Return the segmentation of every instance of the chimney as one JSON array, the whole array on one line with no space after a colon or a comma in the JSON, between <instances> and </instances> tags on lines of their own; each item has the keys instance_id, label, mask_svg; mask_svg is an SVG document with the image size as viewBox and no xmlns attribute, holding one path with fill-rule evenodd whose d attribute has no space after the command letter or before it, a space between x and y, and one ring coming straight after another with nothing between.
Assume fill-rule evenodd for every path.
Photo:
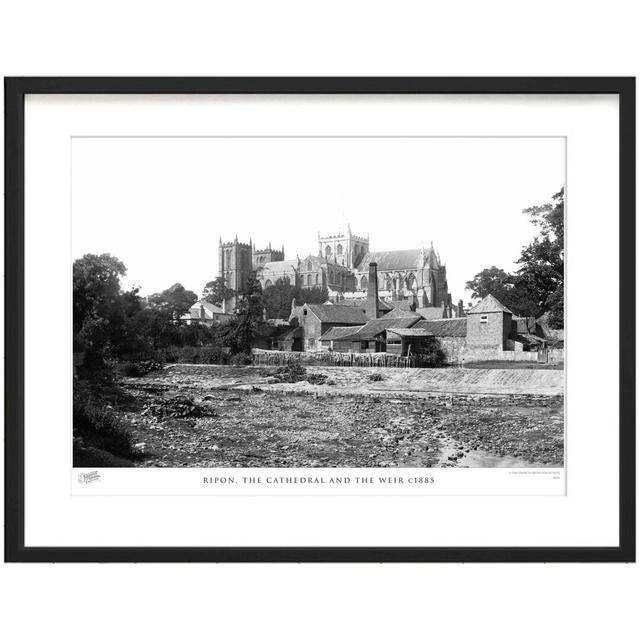
<instances>
[{"instance_id":1,"label":"chimney","mask_svg":"<svg viewBox=\"0 0 640 640\"><path fill-rule=\"evenodd\" d=\"M369 266L368 288L366 306L366 315L369 320L375 319L379 317L378 300L378 290L377 267L377 262L371 262Z\"/></svg>"},{"instance_id":2,"label":"chimney","mask_svg":"<svg viewBox=\"0 0 640 640\"><path fill-rule=\"evenodd\" d=\"M460 299L458 303L458 317L463 317L464 315L464 307L462 299Z\"/></svg>"}]
</instances>

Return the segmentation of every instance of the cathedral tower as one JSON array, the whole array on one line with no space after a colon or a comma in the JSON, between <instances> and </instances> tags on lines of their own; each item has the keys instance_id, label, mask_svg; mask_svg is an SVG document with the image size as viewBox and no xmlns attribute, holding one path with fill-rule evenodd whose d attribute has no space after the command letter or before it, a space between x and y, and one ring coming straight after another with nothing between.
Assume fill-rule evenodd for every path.
<instances>
[{"instance_id":1,"label":"cathedral tower","mask_svg":"<svg viewBox=\"0 0 640 640\"><path fill-rule=\"evenodd\" d=\"M219 261L218 274L224 278L225 285L236 293L241 293L245 292L248 277L252 270L252 251L251 244L239 243L236 235L233 242L223 243L221 237L219 241Z\"/></svg>"},{"instance_id":2,"label":"cathedral tower","mask_svg":"<svg viewBox=\"0 0 640 640\"><path fill-rule=\"evenodd\" d=\"M341 233L334 235L322 235L318 232L318 238L319 256L330 262L333 262L351 269L356 268L364 256L369 250L369 237L358 236L354 235L351 231L350 225L348 225L346 233Z\"/></svg>"}]
</instances>

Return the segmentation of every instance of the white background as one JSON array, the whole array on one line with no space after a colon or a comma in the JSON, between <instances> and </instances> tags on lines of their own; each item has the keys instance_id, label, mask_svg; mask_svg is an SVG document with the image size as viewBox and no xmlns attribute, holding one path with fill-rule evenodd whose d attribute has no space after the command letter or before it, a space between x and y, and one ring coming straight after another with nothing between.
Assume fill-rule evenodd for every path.
<instances>
[{"instance_id":1,"label":"white background","mask_svg":"<svg viewBox=\"0 0 640 640\"><path fill-rule=\"evenodd\" d=\"M538 2L535 6L501 2L414 3L326 2L310 6L295 2L213 3L113 2L95 9L82 2L18 3L3 12L0 51L3 75L277 75L634 75L638 73L637 20L631 2L585 3ZM0 569L2 620L11 637L111 638L115 637L324 638L421 637L554 638L631 637L637 628L638 566L576 565L430 566L11 566Z\"/></svg>"},{"instance_id":2,"label":"white background","mask_svg":"<svg viewBox=\"0 0 640 640\"><path fill-rule=\"evenodd\" d=\"M593 331L582 319L582 307L596 292L606 291L608 304L617 309L617 292L607 269L594 269L594 252L617 264L617 216L601 225L602 212L617 211L618 108L616 96L372 96L53 96L29 95L26 100L25 165L25 334L31 337L25 346L25 542L27 546L219 546L359 546L615 546L618 541L618 456L617 429L603 438L602 430L615 425L618 398L616 349L601 350L597 365L607 376L593 376L593 351L579 347L590 342ZM155 476L167 477L161 470L135 470L128 498L96 497L84 499L70 495L71 389L70 193L69 180L71 135L225 135L257 130L266 135L372 135L550 135L567 137L567 376L567 446L568 490L566 496L551 496L548 477L530 476L528 499L512 496L520 477L506 476L504 491L487 490L481 499L461 479L487 476L479 468L454 476L460 487L454 499L432 497L346 497L353 493L343 484L341 500L303 498L308 489L300 486L281 499L203 496L176 499L170 493L150 498L145 483ZM128 474L105 472L103 483L108 494ZM55 340L42 341L40 309L48 308L47 330ZM609 344L617 344L615 326L608 329ZM48 286L42 287L43 264L47 270ZM55 363L55 378L42 362ZM446 488L444 477L436 471L437 483ZM274 151L273 162L280 163L280 155ZM270 522L256 528L255 520ZM180 469L170 473L184 479ZM564 492L559 478L557 493Z\"/></svg>"}]
</instances>

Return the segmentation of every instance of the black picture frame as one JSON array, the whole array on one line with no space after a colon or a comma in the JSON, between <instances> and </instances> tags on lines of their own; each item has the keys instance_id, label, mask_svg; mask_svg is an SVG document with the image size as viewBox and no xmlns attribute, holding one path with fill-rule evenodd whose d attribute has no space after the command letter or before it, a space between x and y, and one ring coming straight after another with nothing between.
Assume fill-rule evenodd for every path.
<instances>
[{"instance_id":1,"label":"black picture frame","mask_svg":"<svg viewBox=\"0 0 640 640\"><path fill-rule=\"evenodd\" d=\"M5 493L5 561L12 562L635 562L635 78L621 77L239 77L26 77L5 79ZM619 318L620 348L619 497L619 545L614 547L270 547L131 547L60 547L26 547L24 541L24 341L24 155L25 151L24 100L27 94L525 94L616 94L619 98L620 277L621 303Z\"/></svg>"}]
</instances>

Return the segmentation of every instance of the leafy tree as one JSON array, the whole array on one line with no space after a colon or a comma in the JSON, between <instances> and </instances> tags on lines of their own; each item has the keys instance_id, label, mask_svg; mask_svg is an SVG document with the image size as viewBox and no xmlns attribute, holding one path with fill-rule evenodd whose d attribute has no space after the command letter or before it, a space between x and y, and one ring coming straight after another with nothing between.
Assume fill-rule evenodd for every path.
<instances>
[{"instance_id":1,"label":"leafy tree","mask_svg":"<svg viewBox=\"0 0 640 640\"><path fill-rule=\"evenodd\" d=\"M219 276L214 280L207 283L202 293L202 296L204 300L212 304L219 305L225 300L231 299L234 295L234 291L228 287L227 287L223 277Z\"/></svg>"},{"instance_id":2,"label":"leafy tree","mask_svg":"<svg viewBox=\"0 0 640 640\"><path fill-rule=\"evenodd\" d=\"M524 213L530 215L534 224L539 228L540 233L531 244L524 248L518 263L520 267L517 272L517 278L533 284L538 300L539 310L537 315L550 311L550 325L554 328L563 328L564 318L564 189L553 195L552 202L524 209Z\"/></svg>"},{"instance_id":3,"label":"leafy tree","mask_svg":"<svg viewBox=\"0 0 640 640\"><path fill-rule=\"evenodd\" d=\"M221 338L225 346L229 347L232 354L249 353L255 337L262 323L265 309L261 284L253 271L247 279L246 292L239 297L236 314L232 320L220 328Z\"/></svg>"},{"instance_id":4,"label":"leafy tree","mask_svg":"<svg viewBox=\"0 0 640 640\"><path fill-rule=\"evenodd\" d=\"M117 352L131 337L128 326L131 319L140 310L141 302L136 288L126 293L121 291L120 278L126 274L126 268L120 260L108 254L87 254L73 263L73 313L74 349L85 353L84 366L87 370L97 370L105 367L108 359Z\"/></svg>"},{"instance_id":5,"label":"leafy tree","mask_svg":"<svg viewBox=\"0 0 640 640\"><path fill-rule=\"evenodd\" d=\"M309 288L311 289L298 288L296 294L296 302L299 304L324 304L328 299L328 289L325 287L318 287Z\"/></svg>"},{"instance_id":6,"label":"leafy tree","mask_svg":"<svg viewBox=\"0 0 640 640\"><path fill-rule=\"evenodd\" d=\"M294 298L297 304L311 303L320 304L326 302L328 298L328 290L324 287L314 287L310 289L305 289L298 286L291 285L288 281L278 280L276 283L265 288L263 293L264 305L269 318L278 318L285 319L289 318L291 310L291 305Z\"/></svg>"},{"instance_id":7,"label":"leafy tree","mask_svg":"<svg viewBox=\"0 0 640 640\"><path fill-rule=\"evenodd\" d=\"M126 274L126 268L122 262L109 254L86 254L81 258L76 260L73 265L73 313L74 335L80 331L86 319L106 317L109 313L112 306L121 293L120 278Z\"/></svg>"},{"instance_id":8,"label":"leafy tree","mask_svg":"<svg viewBox=\"0 0 640 640\"><path fill-rule=\"evenodd\" d=\"M189 309L197 300L197 296L193 291L187 290L180 283L176 283L169 288L160 293L152 294L148 299L149 306L154 309L168 312L173 319L178 319L183 315L187 313Z\"/></svg>"},{"instance_id":9,"label":"leafy tree","mask_svg":"<svg viewBox=\"0 0 640 640\"><path fill-rule=\"evenodd\" d=\"M502 301L513 286L510 280L511 276L502 269L492 266L476 274L473 279L466 283L466 289L472 291L472 298L477 299L481 299L490 293Z\"/></svg>"},{"instance_id":10,"label":"leafy tree","mask_svg":"<svg viewBox=\"0 0 640 640\"><path fill-rule=\"evenodd\" d=\"M531 221L539 229L539 233L529 245L524 247L517 262L519 267L515 273L509 274L502 269L493 266L476 274L473 279L467 282L466 288L472 291L472 298L481 298L491 293L517 315L538 317L548 311L550 324L554 328L563 328L564 318L564 188L552 197L552 202L527 208L523 212L531 217Z\"/></svg>"}]
</instances>

